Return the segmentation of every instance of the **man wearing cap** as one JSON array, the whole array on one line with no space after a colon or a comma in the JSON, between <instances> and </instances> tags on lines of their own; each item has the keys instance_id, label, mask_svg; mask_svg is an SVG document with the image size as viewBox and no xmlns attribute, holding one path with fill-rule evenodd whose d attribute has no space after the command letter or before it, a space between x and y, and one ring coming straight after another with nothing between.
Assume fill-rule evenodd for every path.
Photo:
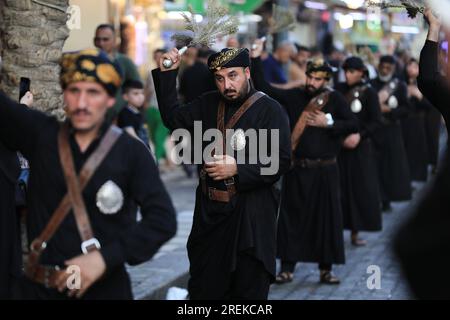
<instances>
[{"instance_id":1,"label":"man wearing cap","mask_svg":"<svg viewBox=\"0 0 450 320\"><path fill-rule=\"evenodd\" d=\"M28 236L31 242L19 299L64 299L75 297L89 299L132 299L130 281L124 263L137 264L148 260L164 242L174 235L176 228L174 209L161 181L154 161L144 145L105 120L105 114L115 101L114 96L122 81L117 68L102 51L94 49L65 54L61 63L61 81L68 120L61 124L54 118L12 101L0 92L0 140L12 150L18 150L30 161L31 167L28 202L29 210L27 218ZM137 224L132 208L135 202L141 207L142 220Z\"/></svg>"},{"instance_id":2,"label":"man wearing cap","mask_svg":"<svg viewBox=\"0 0 450 320\"><path fill-rule=\"evenodd\" d=\"M343 148L338 157L341 187L341 199L344 222L344 229L351 230L351 243L355 246L364 246L367 242L358 236L359 231L377 231L381 230L382 223L381 219L380 200L376 162L373 140L377 129L381 124L381 112L377 93L367 81L368 71L362 59L355 56L346 59L342 67L345 72L346 82L337 84L335 89L344 95L352 112L358 118L360 133L349 135L343 142Z\"/></svg>"},{"instance_id":3,"label":"man wearing cap","mask_svg":"<svg viewBox=\"0 0 450 320\"><path fill-rule=\"evenodd\" d=\"M208 141L192 141L193 149L201 149L204 155L198 164L202 165L199 173L200 184L196 192L196 204L192 229L187 246L190 263L190 278L188 286L190 299L267 299L269 286L275 276L277 195L273 185L289 167L290 160L289 143L289 131L286 119L279 104L264 94L255 90L250 83L249 54L248 49L226 48L208 58L208 69L213 73L218 91L207 92L186 105L180 106L176 91L176 80L180 58L175 48L161 58L159 68L152 72L162 118L166 126L172 130L183 129L191 132L199 131L206 136L207 132L220 130L212 153ZM272 156L269 164L261 159L267 149ZM164 68L164 59L173 60L172 68ZM270 173L264 170L276 163ZM237 161L242 155L245 155L245 161Z\"/></svg>"},{"instance_id":4,"label":"man wearing cap","mask_svg":"<svg viewBox=\"0 0 450 320\"><path fill-rule=\"evenodd\" d=\"M340 280L331 273L332 265L345 263L338 169L336 158L340 150L343 138L358 131L357 121L344 98L339 92L331 90L327 86L332 75L332 67L320 58L308 62L306 88L296 88L288 90L276 89L264 80L260 57L262 42L258 40L252 54L252 74L255 86L281 103L288 113L292 133L291 138L291 148L293 156L293 169L285 175L283 183L278 231L278 248L277 255L281 260L281 271L276 279L279 284L292 281L296 262L315 262L319 264L321 282L327 284L338 284Z\"/></svg>"},{"instance_id":5,"label":"man wearing cap","mask_svg":"<svg viewBox=\"0 0 450 320\"><path fill-rule=\"evenodd\" d=\"M378 70L378 77L370 82L372 86L378 93L382 115L382 124L375 134L375 139L377 151L380 187L382 204L382 211L391 211L391 201L405 201L411 199L411 182L408 161L405 148L400 120L408 115L409 108L407 94L407 87L405 83L394 76L396 66L396 62L393 56L387 55L380 58Z\"/></svg>"}]
</instances>

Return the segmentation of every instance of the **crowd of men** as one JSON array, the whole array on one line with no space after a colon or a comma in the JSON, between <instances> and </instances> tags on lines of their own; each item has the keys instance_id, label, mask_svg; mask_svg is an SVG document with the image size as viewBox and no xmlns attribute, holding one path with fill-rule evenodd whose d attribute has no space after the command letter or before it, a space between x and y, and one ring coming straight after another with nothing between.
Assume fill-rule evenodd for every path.
<instances>
[{"instance_id":1,"label":"crowd of men","mask_svg":"<svg viewBox=\"0 0 450 320\"><path fill-rule=\"evenodd\" d=\"M297 262L318 263L320 284L337 286L341 280L332 271L333 264L345 264L344 230L351 231L351 245L364 247L367 243L359 234L363 231L375 232L382 230L382 212L392 211L391 202L411 200L414 181L427 181L430 164L434 173L438 158L441 116L448 117L445 96L434 94L431 78L439 71L435 19L429 10L425 14L431 22L430 34L420 62L410 57L403 61L392 55L380 55L376 75L366 56L338 54L328 57L302 46L283 42L270 54L264 51L264 40L256 40L250 49L240 47L235 38L230 38L229 46L217 52L205 48L193 49L185 56L180 56L176 48L154 52L157 66L145 84L141 81L131 61L113 49L114 28L103 24L96 30L95 49L63 54L61 62L61 80L67 117L63 123L32 108L33 96L29 91L17 104L0 91L0 186L3 196L0 215L0 261L2 298L31 299L132 299L130 280L123 264L138 264L151 258L161 245L176 233L176 221L173 206L160 178L143 120L144 106L153 100L159 110L157 124L173 131L180 129L193 133L200 121L202 134L213 128L221 134L211 149L207 141L190 140L191 144L200 148L204 157L194 168L199 177L193 223L187 246L190 263L189 299L267 299L270 285L292 282ZM22 263L19 228L15 206L15 186L20 170L17 151L31 163L27 187L27 232L30 248L27 258ZM255 152L262 144L277 164L275 172L263 173L269 166L260 150ZM72 282L71 266L78 266L80 282ZM253 157L252 161L238 161L242 155ZM254 129L256 141L245 134ZM280 270L276 271L276 258L281 259Z\"/></svg>"}]
</instances>

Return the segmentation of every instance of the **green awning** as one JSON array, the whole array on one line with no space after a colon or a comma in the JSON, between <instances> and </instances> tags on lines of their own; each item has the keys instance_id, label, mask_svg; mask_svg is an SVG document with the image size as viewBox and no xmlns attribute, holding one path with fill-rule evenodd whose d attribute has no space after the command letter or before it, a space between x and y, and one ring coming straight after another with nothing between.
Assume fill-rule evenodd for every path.
<instances>
[{"instance_id":1,"label":"green awning","mask_svg":"<svg viewBox=\"0 0 450 320\"><path fill-rule=\"evenodd\" d=\"M234 13L235 12L251 13L261 5L265 0L248 0L238 1L222 0L223 3L227 3L230 8L230 11ZM175 1L176 4L181 6L177 6L176 10L187 10L188 6L191 5L195 13L203 14L205 11L204 4L207 2L203 0L186 0L184 1Z\"/></svg>"}]
</instances>

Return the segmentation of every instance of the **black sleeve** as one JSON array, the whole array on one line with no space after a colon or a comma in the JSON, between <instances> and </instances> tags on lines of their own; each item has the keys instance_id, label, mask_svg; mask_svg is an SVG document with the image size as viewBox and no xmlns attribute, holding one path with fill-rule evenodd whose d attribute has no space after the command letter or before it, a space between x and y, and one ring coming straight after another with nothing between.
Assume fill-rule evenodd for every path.
<instances>
[{"instance_id":1,"label":"black sleeve","mask_svg":"<svg viewBox=\"0 0 450 320\"><path fill-rule=\"evenodd\" d=\"M421 52L420 58L419 69L418 86L420 90L431 103L434 106L442 112L445 110L449 109L450 94L447 79L440 74L438 68L438 43L433 41L427 40Z\"/></svg>"},{"instance_id":2,"label":"black sleeve","mask_svg":"<svg viewBox=\"0 0 450 320\"><path fill-rule=\"evenodd\" d=\"M158 103L162 119L166 127L173 131L174 130L180 128L184 128L189 130L193 129L194 121L198 121L202 120L201 103L200 99L197 99L187 104L181 106L178 99L176 87L177 70L162 72L158 68L152 71Z\"/></svg>"},{"instance_id":3,"label":"black sleeve","mask_svg":"<svg viewBox=\"0 0 450 320\"><path fill-rule=\"evenodd\" d=\"M27 159L32 159L34 150L43 128L47 125L49 121L53 121L53 119L42 112L37 111L15 102L7 97L1 90L0 92L0 139L6 146L12 150L19 150Z\"/></svg>"},{"instance_id":4,"label":"black sleeve","mask_svg":"<svg viewBox=\"0 0 450 320\"><path fill-rule=\"evenodd\" d=\"M237 187L238 191L244 191L261 188L263 186L272 185L285 173L289 170L291 153L290 136L290 131L287 117L278 103L270 99L268 102L273 104L262 117L261 122L258 129L268 129L268 133L265 137L258 131L258 149L264 144L267 148L269 155L267 159L262 159L258 150L258 155L254 155L258 160L256 164L238 164Z\"/></svg>"},{"instance_id":5,"label":"black sleeve","mask_svg":"<svg viewBox=\"0 0 450 320\"><path fill-rule=\"evenodd\" d=\"M369 136L372 137L374 136L376 131L381 125L381 121L382 115L379 100L378 94L372 88L368 88L365 93L366 97L367 119L368 120L360 122L360 130L361 138L363 139Z\"/></svg>"},{"instance_id":6,"label":"black sleeve","mask_svg":"<svg viewBox=\"0 0 450 320\"><path fill-rule=\"evenodd\" d=\"M252 58L251 61L251 77L256 89L263 92L267 94L271 97L279 102L283 107L287 107L289 104L289 98L291 95L292 89L286 90L288 89L280 89L272 86L265 80L263 66L260 58Z\"/></svg>"},{"instance_id":7,"label":"black sleeve","mask_svg":"<svg viewBox=\"0 0 450 320\"><path fill-rule=\"evenodd\" d=\"M132 169L132 175L130 178L130 193L140 208L142 216L142 220L125 230L119 235L119 239L105 247L101 251L108 269L112 268L126 262L131 265L135 265L146 261L152 257L164 243L175 235L177 226L176 220L175 211L170 198L159 176L157 167L150 153L143 144L138 141L132 141L132 149L133 159L130 165Z\"/></svg>"},{"instance_id":8,"label":"black sleeve","mask_svg":"<svg viewBox=\"0 0 450 320\"><path fill-rule=\"evenodd\" d=\"M335 105L332 115L334 123L329 129L333 134L338 135L346 135L354 133L357 133L359 129L358 124L358 120L352 112L347 102L342 94L334 90L330 95L330 99Z\"/></svg>"},{"instance_id":9,"label":"black sleeve","mask_svg":"<svg viewBox=\"0 0 450 320\"><path fill-rule=\"evenodd\" d=\"M118 117L118 121L117 123L120 128L124 128L131 127L134 129L139 126L140 123L127 111L127 108L125 108L121 110Z\"/></svg>"}]
</instances>

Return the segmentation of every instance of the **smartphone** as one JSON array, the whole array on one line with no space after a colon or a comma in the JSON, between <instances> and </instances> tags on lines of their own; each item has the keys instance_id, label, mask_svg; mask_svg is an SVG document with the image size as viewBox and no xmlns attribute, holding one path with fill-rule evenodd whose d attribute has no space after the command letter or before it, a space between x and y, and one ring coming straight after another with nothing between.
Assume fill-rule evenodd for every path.
<instances>
[{"instance_id":1,"label":"smartphone","mask_svg":"<svg viewBox=\"0 0 450 320\"><path fill-rule=\"evenodd\" d=\"M21 77L20 80L19 97L19 102L25 94L29 91L30 91L30 86L31 82L29 78L23 77Z\"/></svg>"}]
</instances>

